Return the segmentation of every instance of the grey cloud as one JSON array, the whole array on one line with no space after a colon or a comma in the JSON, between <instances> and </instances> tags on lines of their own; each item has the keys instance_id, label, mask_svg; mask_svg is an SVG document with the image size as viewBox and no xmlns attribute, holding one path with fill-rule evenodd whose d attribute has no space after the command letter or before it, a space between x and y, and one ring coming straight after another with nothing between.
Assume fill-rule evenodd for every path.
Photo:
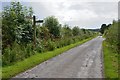
<instances>
[{"instance_id":1,"label":"grey cloud","mask_svg":"<svg viewBox=\"0 0 120 80\"><path fill-rule=\"evenodd\" d=\"M81 18L82 17L78 18L80 19L76 21L70 21L72 20L64 22L61 23L65 23L71 25L72 27L75 26L79 26L80 28L84 27L82 28L100 28L101 24L105 23L107 24L112 22L113 18L117 19L116 18L115 16L112 16L112 14L118 14L117 11L118 10L117 7L117 2L82 2L84 3L78 2L72 4L71 3L69 7L66 7L64 3L63 5L64 2L57 3L58 9L53 9L55 8L50 6L44 5L45 4L48 2L30 2L32 3L26 2L28 3L23 3L24 5L33 7L33 9L35 13L35 15L36 15L41 19L43 19L48 16L55 15L58 13L60 13L60 14L61 17L60 18L58 17L61 22L62 20L63 18L62 17L66 16L68 17L70 13L66 14L64 14L68 11L75 10L77 13L78 11L78 15L74 15L78 17L79 17L80 13L79 15L79 11L86 10L93 12L93 13L98 16L94 18L88 19L87 19L88 17L91 18L88 16L87 18L86 16ZM107 16L108 15L112 18L106 18L103 16ZM73 18L74 20L74 18L73 16L72 18L70 14L71 20ZM54 13L54 10L56 10L57 13ZM63 11L62 13L59 12ZM63 16L61 16L61 15L65 15ZM65 3L68 4L70 3ZM86 12L85 14L87 14ZM83 18L85 19L82 19Z\"/></svg>"},{"instance_id":2,"label":"grey cloud","mask_svg":"<svg viewBox=\"0 0 120 80\"><path fill-rule=\"evenodd\" d=\"M70 4L71 5L67 8L65 7L65 3L63 6L63 2L59 2L61 3L57 4L59 10L57 11L59 12L64 9L67 11L74 10L76 10L78 12L79 10L83 11L81 10L88 10L94 12L97 16L98 14L98 17L90 19L91 20L86 20L79 18L79 20L77 21L67 21L62 23L66 23L72 26L72 27L77 25L78 26L81 28L83 27L84 28L100 28L101 24L104 23L108 24L108 23L112 22L112 18L111 17L110 19L103 17L107 15L111 15L111 13L113 13L117 14L117 9L118 11L117 7L117 3L115 2L87 2L79 3L81 2ZM32 2L32 5L29 6L32 6L36 15L43 19L44 18L51 15L57 15L53 13L52 14L53 7L49 6L42 5L47 3L46 2ZM112 16L115 18L117 17ZM78 16L77 14L76 16ZM63 14L64 16L64 13Z\"/></svg>"},{"instance_id":3,"label":"grey cloud","mask_svg":"<svg viewBox=\"0 0 120 80\"><path fill-rule=\"evenodd\" d=\"M83 2L83 4L75 4L70 6L69 9L72 10L70 9L75 10L81 10L86 9L91 10L98 14L109 13L113 12L117 12L117 2Z\"/></svg>"},{"instance_id":4,"label":"grey cloud","mask_svg":"<svg viewBox=\"0 0 120 80\"><path fill-rule=\"evenodd\" d=\"M68 8L74 10L80 10L85 8L86 7L79 5L81 4L78 4L74 5L76 4L72 5Z\"/></svg>"},{"instance_id":5,"label":"grey cloud","mask_svg":"<svg viewBox=\"0 0 120 80\"><path fill-rule=\"evenodd\" d=\"M43 19L47 17L48 16L52 15L52 14L49 10L51 9L46 9L44 5L42 4L45 2L28 2L26 3L22 3L25 5L33 8L34 13L38 18Z\"/></svg>"},{"instance_id":6,"label":"grey cloud","mask_svg":"<svg viewBox=\"0 0 120 80\"><path fill-rule=\"evenodd\" d=\"M98 2L100 3L96 2L98 3L94 2L91 4L91 6L96 13L99 14L108 14L112 12L117 12L118 8L117 10L118 6L117 8L117 2Z\"/></svg>"}]
</instances>

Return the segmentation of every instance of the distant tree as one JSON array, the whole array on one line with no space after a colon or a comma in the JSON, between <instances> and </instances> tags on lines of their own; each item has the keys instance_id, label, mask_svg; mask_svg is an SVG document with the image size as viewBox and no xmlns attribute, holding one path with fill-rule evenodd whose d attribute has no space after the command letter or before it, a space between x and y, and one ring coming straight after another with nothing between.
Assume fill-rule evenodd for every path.
<instances>
[{"instance_id":1,"label":"distant tree","mask_svg":"<svg viewBox=\"0 0 120 80\"><path fill-rule=\"evenodd\" d=\"M75 26L72 30L73 36L76 36L80 34L80 30L79 27Z\"/></svg>"},{"instance_id":2,"label":"distant tree","mask_svg":"<svg viewBox=\"0 0 120 80\"><path fill-rule=\"evenodd\" d=\"M58 21L58 19L53 16L52 16L45 18L43 25L43 26L47 27L51 35L52 33L53 37L60 37L60 25Z\"/></svg>"},{"instance_id":3,"label":"distant tree","mask_svg":"<svg viewBox=\"0 0 120 80\"><path fill-rule=\"evenodd\" d=\"M108 24L107 26L107 30L111 25L113 24Z\"/></svg>"},{"instance_id":4,"label":"distant tree","mask_svg":"<svg viewBox=\"0 0 120 80\"><path fill-rule=\"evenodd\" d=\"M107 28L108 29L111 25L112 24L105 25L107 24L102 24L100 30L101 33L103 34Z\"/></svg>"},{"instance_id":5,"label":"distant tree","mask_svg":"<svg viewBox=\"0 0 120 80\"><path fill-rule=\"evenodd\" d=\"M71 37L72 35L72 31L70 27L68 26L70 25L65 24L62 28L62 36L65 37Z\"/></svg>"},{"instance_id":6,"label":"distant tree","mask_svg":"<svg viewBox=\"0 0 120 80\"><path fill-rule=\"evenodd\" d=\"M86 30L85 29L81 29L84 35L85 33L86 35Z\"/></svg>"}]
</instances>

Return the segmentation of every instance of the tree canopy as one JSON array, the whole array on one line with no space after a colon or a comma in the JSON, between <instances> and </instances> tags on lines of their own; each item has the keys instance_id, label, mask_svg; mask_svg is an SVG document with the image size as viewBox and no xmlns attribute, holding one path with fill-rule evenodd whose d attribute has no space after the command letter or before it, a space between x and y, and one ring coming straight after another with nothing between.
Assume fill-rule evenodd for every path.
<instances>
[{"instance_id":1,"label":"tree canopy","mask_svg":"<svg viewBox=\"0 0 120 80\"><path fill-rule=\"evenodd\" d=\"M3 48L8 45L12 45L14 42L15 41L18 43L27 43L31 41L32 39L32 34L33 36L32 30L33 32L32 26L32 22L31 20L26 18L27 17L32 17L33 12L32 8L27 8L21 5L20 2L11 2L11 5L4 8L3 12L2 13L2 34L3 44Z\"/></svg>"},{"instance_id":2,"label":"tree canopy","mask_svg":"<svg viewBox=\"0 0 120 80\"><path fill-rule=\"evenodd\" d=\"M60 35L60 25L57 18L53 17L55 16L51 16L44 19L44 21L43 26L47 27L49 31L53 36L54 37L59 37Z\"/></svg>"}]
</instances>

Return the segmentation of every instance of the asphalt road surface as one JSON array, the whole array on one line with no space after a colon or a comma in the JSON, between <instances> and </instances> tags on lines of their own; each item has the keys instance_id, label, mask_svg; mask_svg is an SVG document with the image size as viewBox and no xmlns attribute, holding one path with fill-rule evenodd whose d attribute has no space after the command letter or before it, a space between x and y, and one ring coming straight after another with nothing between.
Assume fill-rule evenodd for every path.
<instances>
[{"instance_id":1,"label":"asphalt road surface","mask_svg":"<svg viewBox=\"0 0 120 80\"><path fill-rule=\"evenodd\" d=\"M42 63L33 68L26 71L22 73L21 73L14 77L15 78L103 78L103 67L102 63L103 65L102 56L102 42L104 39L100 36L97 37L83 44L69 50L57 56Z\"/></svg>"}]
</instances>

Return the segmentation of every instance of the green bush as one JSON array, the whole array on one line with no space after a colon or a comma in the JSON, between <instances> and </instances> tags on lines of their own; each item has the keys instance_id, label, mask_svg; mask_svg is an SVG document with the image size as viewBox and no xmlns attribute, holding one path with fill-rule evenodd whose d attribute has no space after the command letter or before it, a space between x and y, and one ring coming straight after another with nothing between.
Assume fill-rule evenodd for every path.
<instances>
[{"instance_id":1,"label":"green bush","mask_svg":"<svg viewBox=\"0 0 120 80\"><path fill-rule=\"evenodd\" d=\"M40 53L45 52L45 48L43 43L41 41L38 45L37 43L36 50L36 51Z\"/></svg>"},{"instance_id":2,"label":"green bush","mask_svg":"<svg viewBox=\"0 0 120 80\"><path fill-rule=\"evenodd\" d=\"M118 35L118 25L120 22L113 22L113 24L108 28L110 29L106 30L105 34L104 34L106 38L106 41L110 43L112 48L116 48L114 49L119 52L118 49L119 42Z\"/></svg>"},{"instance_id":3,"label":"green bush","mask_svg":"<svg viewBox=\"0 0 120 80\"><path fill-rule=\"evenodd\" d=\"M61 39L61 40L57 42L58 46L61 47L65 46L65 40Z\"/></svg>"},{"instance_id":4,"label":"green bush","mask_svg":"<svg viewBox=\"0 0 120 80\"><path fill-rule=\"evenodd\" d=\"M26 48L25 46L24 49L25 53L23 54L26 54L25 57L29 57L34 54L35 54L33 50L33 44L27 44Z\"/></svg>"},{"instance_id":5,"label":"green bush","mask_svg":"<svg viewBox=\"0 0 120 80\"><path fill-rule=\"evenodd\" d=\"M25 58L29 57L34 54L33 50L32 49L32 45L31 44L27 44L26 48L25 46L22 46L15 42L12 47L8 47L5 49L4 50L4 54L3 52L2 58L3 62L2 60L3 64L2 65L4 66L10 64L11 64L18 61L23 60Z\"/></svg>"},{"instance_id":6,"label":"green bush","mask_svg":"<svg viewBox=\"0 0 120 80\"><path fill-rule=\"evenodd\" d=\"M51 51L55 49L56 47L55 43L49 39L47 42L47 43L46 47L48 51Z\"/></svg>"},{"instance_id":7,"label":"green bush","mask_svg":"<svg viewBox=\"0 0 120 80\"><path fill-rule=\"evenodd\" d=\"M61 40L55 42L56 48L61 48L62 47L61 42Z\"/></svg>"},{"instance_id":8,"label":"green bush","mask_svg":"<svg viewBox=\"0 0 120 80\"><path fill-rule=\"evenodd\" d=\"M4 54L2 56L2 64L3 66L9 64L10 64L10 58L11 52L10 54L11 50L10 47L8 47L4 50Z\"/></svg>"},{"instance_id":9,"label":"green bush","mask_svg":"<svg viewBox=\"0 0 120 80\"><path fill-rule=\"evenodd\" d=\"M12 47L13 48L7 47L4 51L4 53L2 59L3 57L3 66L9 64L13 62L15 62L21 58L23 52L20 48L20 46L16 43L14 43Z\"/></svg>"}]
</instances>

